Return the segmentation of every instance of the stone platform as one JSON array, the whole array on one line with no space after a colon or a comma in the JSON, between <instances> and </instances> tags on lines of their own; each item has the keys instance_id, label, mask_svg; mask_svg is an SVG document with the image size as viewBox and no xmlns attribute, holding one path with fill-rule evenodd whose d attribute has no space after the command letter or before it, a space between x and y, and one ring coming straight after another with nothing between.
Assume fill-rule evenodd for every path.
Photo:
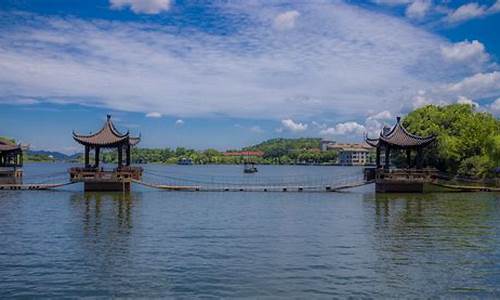
<instances>
[{"instance_id":1,"label":"stone platform","mask_svg":"<svg viewBox=\"0 0 500 300\"><path fill-rule=\"evenodd\" d=\"M380 168L374 170L375 180L375 188L377 193L424 193L426 185L432 182L437 173L437 169L392 169L388 170Z\"/></svg>"},{"instance_id":2,"label":"stone platform","mask_svg":"<svg viewBox=\"0 0 500 300\"><path fill-rule=\"evenodd\" d=\"M141 180L143 169L139 167L120 167L112 170L108 170L92 168L73 168L69 169L70 179L71 182L84 182L84 191L120 191L127 192L131 190L131 186L132 180Z\"/></svg>"}]
</instances>

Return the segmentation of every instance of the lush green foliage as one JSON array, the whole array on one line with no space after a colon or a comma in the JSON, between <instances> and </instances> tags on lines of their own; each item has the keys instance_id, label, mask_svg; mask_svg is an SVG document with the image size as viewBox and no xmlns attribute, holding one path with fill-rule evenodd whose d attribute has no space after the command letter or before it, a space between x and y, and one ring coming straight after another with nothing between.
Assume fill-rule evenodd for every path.
<instances>
[{"instance_id":1,"label":"lush green foliage","mask_svg":"<svg viewBox=\"0 0 500 300\"><path fill-rule=\"evenodd\" d=\"M437 143L426 151L425 159L428 165L432 165L443 171L459 175L484 177L493 175L494 169L500 165L500 121L488 113L475 111L471 105L463 104L455 104L446 106L439 106L429 105L411 112L404 120L404 124L410 132L425 136L432 134L437 135Z\"/></svg>"},{"instance_id":2,"label":"lush green foliage","mask_svg":"<svg viewBox=\"0 0 500 300\"><path fill-rule=\"evenodd\" d=\"M280 164L303 163L332 163L336 161L337 153L332 151L321 153L319 149L320 138L302 138L298 139L275 139L269 140L257 145L242 149L248 151L260 151L264 152L264 157L251 157L250 160L256 163L263 164ZM175 149L166 148L162 149L133 148L132 153L132 157L135 162L160 163L174 163L183 158L189 158L196 164L241 164L250 158L238 156L224 156L222 152L212 149L200 151L179 147ZM103 161L108 162L117 162L117 156L116 151L103 152Z\"/></svg>"}]
</instances>

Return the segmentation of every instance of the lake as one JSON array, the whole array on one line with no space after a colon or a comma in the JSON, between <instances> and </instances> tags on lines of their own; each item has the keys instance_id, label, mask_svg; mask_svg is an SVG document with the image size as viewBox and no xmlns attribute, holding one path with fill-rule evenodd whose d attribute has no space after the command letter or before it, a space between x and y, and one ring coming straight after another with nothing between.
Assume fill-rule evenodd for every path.
<instances>
[{"instance_id":1,"label":"lake","mask_svg":"<svg viewBox=\"0 0 500 300\"><path fill-rule=\"evenodd\" d=\"M134 185L132 193L83 193L81 184L54 191L0 191L0 298L11 297L29 298L43 295L49 298L101 297L250 298L359 298L500 297L500 194L486 193L412 194L376 195L372 184L340 193L167 192ZM327 181L331 178L348 177L361 174L361 167L259 166L259 173L245 177L240 166L177 166L145 165L146 172L145 180L181 182L186 180L228 183L289 182ZM26 164L25 169L25 182L49 180L44 174L52 174L59 181L66 179L67 164Z\"/></svg>"}]
</instances>

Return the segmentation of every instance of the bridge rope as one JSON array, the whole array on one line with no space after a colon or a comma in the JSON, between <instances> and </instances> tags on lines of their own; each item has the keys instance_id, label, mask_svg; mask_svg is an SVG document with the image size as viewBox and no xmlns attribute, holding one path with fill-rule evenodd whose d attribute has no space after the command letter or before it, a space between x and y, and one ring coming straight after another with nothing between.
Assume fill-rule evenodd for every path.
<instances>
[{"instance_id":1,"label":"bridge rope","mask_svg":"<svg viewBox=\"0 0 500 300\"><path fill-rule=\"evenodd\" d=\"M300 192L305 191L324 191L331 192L360 186L372 183L364 180L362 174L346 176L341 175L325 177L321 176L307 176L303 175L281 176L262 176L252 177L208 176L204 174L200 176L195 176L200 178L188 178L176 176L172 176L150 170L143 170L145 174L163 181L160 183L156 183L144 181L133 181L133 182L152 188L168 190L197 191L296 191Z\"/></svg>"}]
</instances>

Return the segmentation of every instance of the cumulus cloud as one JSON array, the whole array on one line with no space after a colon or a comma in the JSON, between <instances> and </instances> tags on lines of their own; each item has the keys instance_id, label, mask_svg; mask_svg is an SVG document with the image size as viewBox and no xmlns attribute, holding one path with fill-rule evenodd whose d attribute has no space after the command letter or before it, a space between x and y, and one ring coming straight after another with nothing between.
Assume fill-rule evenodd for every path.
<instances>
[{"instance_id":1,"label":"cumulus cloud","mask_svg":"<svg viewBox=\"0 0 500 300\"><path fill-rule=\"evenodd\" d=\"M361 135L365 133L366 132L366 128L362 125L356 122L347 122L343 123L339 123L332 127L327 128L320 131L320 134L325 136L338 135L345 135L350 134Z\"/></svg>"},{"instance_id":2,"label":"cumulus cloud","mask_svg":"<svg viewBox=\"0 0 500 300\"><path fill-rule=\"evenodd\" d=\"M299 133L297 132L302 132L308 129L308 124L304 124L299 122L295 122L291 119L285 119L281 121L282 126L286 129L292 132Z\"/></svg>"},{"instance_id":3,"label":"cumulus cloud","mask_svg":"<svg viewBox=\"0 0 500 300\"><path fill-rule=\"evenodd\" d=\"M443 57L446 61L453 62L467 62L472 63L477 62L482 63L489 60L489 56L486 52L483 44L476 40L469 42L468 40L449 45L443 45L441 48L441 53Z\"/></svg>"},{"instance_id":4,"label":"cumulus cloud","mask_svg":"<svg viewBox=\"0 0 500 300\"><path fill-rule=\"evenodd\" d=\"M282 7L256 3L252 6L241 2L227 6L221 1L218 9L224 16L217 26L224 29L234 25L239 28L234 32L219 35L194 28L186 29L173 26L114 21L50 17L25 14L17 15L2 15L5 24L0 29L0 103L4 103L15 97L110 108L143 113L155 112L179 117L220 116L281 120L290 118L303 120L328 115L351 120L366 117L366 111L378 111L389 108L395 112L412 103L412 97L421 89L431 90L457 81L457 70L463 70L461 65L444 68L437 68L442 62L441 47L450 44L438 36L398 18L373 12L338 1L311 6L307 1L297 2L293 8L300 13L300 24L289 34L269 29L269 20L283 13ZM473 99L480 99L466 93L458 93Z\"/></svg>"},{"instance_id":5,"label":"cumulus cloud","mask_svg":"<svg viewBox=\"0 0 500 300\"><path fill-rule=\"evenodd\" d=\"M456 83L450 85L447 87L447 91L459 94L474 98L480 98L492 96L497 96L500 92L500 72L495 71L488 73L479 73L472 76L466 78Z\"/></svg>"},{"instance_id":6,"label":"cumulus cloud","mask_svg":"<svg viewBox=\"0 0 500 300\"><path fill-rule=\"evenodd\" d=\"M420 19L426 16L426 15L429 11L432 5L432 4L431 0L416 0L408 6L405 13L407 17L415 19Z\"/></svg>"},{"instance_id":7,"label":"cumulus cloud","mask_svg":"<svg viewBox=\"0 0 500 300\"><path fill-rule=\"evenodd\" d=\"M394 118L393 117L392 113L387 110L385 110L378 113L368 117L368 119L382 120L386 120Z\"/></svg>"},{"instance_id":8,"label":"cumulus cloud","mask_svg":"<svg viewBox=\"0 0 500 300\"><path fill-rule=\"evenodd\" d=\"M496 115L500 115L500 98L498 98L492 103L488 106L489 110Z\"/></svg>"},{"instance_id":9,"label":"cumulus cloud","mask_svg":"<svg viewBox=\"0 0 500 300\"><path fill-rule=\"evenodd\" d=\"M460 104L465 104L470 105L474 107L479 107L479 104L468 98L464 96L459 96L457 100L457 103Z\"/></svg>"},{"instance_id":10,"label":"cumulus cloud","mask_svg":"<svg viewBox=\"0 0 500 300\"><path fill-rule=\"evenodd\" d=\"M495 13L500 12L500 0L498 0L489 8L488 12L491 13Z\"/></svg>"},{"instance_id":11,"label":"cumulus cloud","mask_svg":"<svg viewBox=\"0 0 500 300\"><path fill-rule=\"evenodd\" d=\"M162 116L162 114L158 112L149 112L151 113L147 113L146 116L146 117L151 118L161 118Z\"/></svg>"},{"instance_id":12,"label":"cumulus cloud","mask_svg":"<svg viewBox=\"0 0 500 300\"><path fill-rule=\"evenodd\" d=\"M397 5L408 4L412 2L414 0L372 0L373 3L385 5Z\"/></svg>"},{"instance_id":13,"label":"cumulus cloud","mask_svg":"<svg viewBox=\"0 0 500 300\"><path fill-rule=\"evenodd\" d=\"M171 0L110 0L110 5L112 9L122 9L128 7L135 13L139 14L143 13L144 14L157 14L164 11L168 11L171 6Z\"/></svg>"},{"instance_id":14,"label":"cumulus cloud","mask_svg":"<svg viewBox=\"0 0 500 300\"><path fill-rule=\"evenodd\" d=\"M463 5L459 7L455 10L450 13L447 18L448 22L453 23L461 22L480 17L486 14L487 10L487 6L482 6L477 3L473 2L474 3L468 3Z\"/></svg>"},{"instance_id":15,"label":"cumulus cloud","mask_svg":"<svg viewBox=\"0 0 500 300\"><path fill-rule=\"evenodd\" d=\"M274 22L274 27L279 30L286 30L291 29L295 27L295 23L300 14L299 12L295 10L291 10L280 14L275 17Z\"/></svg>"},{"instance_id":16,"label":"cumulus cloud","mask_svg":"<svg viewBox=\"0 0 500 300\"><path fill-rule=\"evenodd\" d=\"M255 133L263 133L264 131L260 126L254 125L256 126L252 126L248 129L252 132Z\"/></svg>"}]
</instances>

